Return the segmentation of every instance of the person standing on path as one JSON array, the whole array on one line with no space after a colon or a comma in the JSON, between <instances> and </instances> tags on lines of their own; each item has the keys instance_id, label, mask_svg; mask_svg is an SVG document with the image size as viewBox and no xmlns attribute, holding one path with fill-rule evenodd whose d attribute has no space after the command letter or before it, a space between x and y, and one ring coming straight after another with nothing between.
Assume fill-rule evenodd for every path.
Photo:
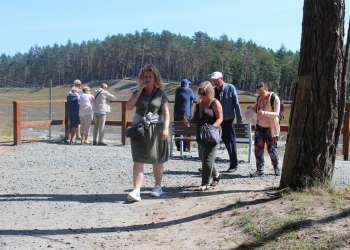
<instances>
[{"instance_id":1,"label":"person standing on path","mask_svg":"<svg viewBox=\"0 0 350 250\"><path fill-rule=\"evenodd\" d=\"M94 97L95 96L91 95L91 90L89 87L85 86L83 89L83 93L80 97L79 118L80 118L81 128L81 144L91 144L88 140L91 124L93 118L93 114L91 102L92 102L94 101Z\"/></svg>"},{"instance_id":2,"label":"person standing on path","mask_svg":"<svg viewBox=\"0 0 350 250\"><path fill-rule=\"evenodd\" d=\"M71 91L70 92L67 97L67 104L68 116L70 127L70 132L67 136L67 139L65 139L65 143L73 144L73 138L75 134L79 124L79 104L80 100L79 89L76 87L72 87Z\"/></svg>"},{"instance_id":3,"label":"person standing on path","mask_svg":"<svg viewBox=\"0 0 350 250\"><path fill-rule=\"evenodd\" d=\"M170 118L168 104L169 100L166 94L162 89L164 84L159 72L157 68L151 64L147 64L139 73L138 81L139 89L132 94L126 104L126 109L131 110L136 106L136 110L134 118L133 124L143 122L145 126L145 131L144 136L130 141L133 161L133 180L134 190L128 194L127 199L130 201L141 201L140 192L144 175L144 164L153 164L153 173L155 180L155 185L150 195L154 197L159 197L163 194L161 185L163 176L163 163L167 162L169 158L168 140L169 128L169 120Z\"/></svg>"},{"instance_id":4,"label":"person standing on path","mask_svg":"<svg viewBox=\"0 0 350 250\"><path fill-rule=\"evenodd\" d=\"M219 100L221 104L223 111L223 122L221 123L222 131L222 135L221 137L228 151L229 156L230 160L230 164L229 168L226 172L232 172L237 171L238 167L238 155L236 141L236 136L235 127L233 122L236 117L237 124L242 123L242 115L236 89L232 84L225 83L223 80L223 76L221 72L214 72L211 74L211 78L214 85L215 99Z\"/></svg>"},{"instance_id":5,"label":"person standing on path","mask_svg":"<svg viewBox=\"0 0 350 250\"><path fill-rule=\"evenodd\" d=\"M82 88L82 84L80 80L78 79L77 78L74 82L74 86L78 89L78 93L81 97L83 94L83 92L81 88ZM77 140L81 140L82 139L81 137L80 126L81 128L80 122L79 120L79 124L77 130L76 128L76 132L75 136Z\"/></svg>"},{"instance_id":6,"label":"person standing on path","mask_svg":"<svg viewBox=\"0 0 350 250\"><path fill-rule=\"evenodd\" d=\"M181 87L178 87L175 92L174 114L174 121L183 121L185 116L189 120L192 116L192 103L196 103L196 98L192 90L189 86L190 82L186 79L182 79L181 82ZM183 141L183 148L185 152L190 150L188 149L189 142L185 141ZM180 151L180 141L176 141L177 152L178 151ZM177 138L180 135L176 135Z\"/></svg>"},{"instance_id":7,"label":"person standing on path","mask_svg":"<svg viewBox=\"0 0 350 250\"><path fill-rule=\"evenodd\" d=\"M94 123L93 138L93 145L106 146L107 144L103 142L104 136L105 127L106 115L107 112L111 112L110 105L110 101L112 101L116 100L116 97L107 91L108 87L106 83L102 83L99 89L95 91L94 101L92 107L93 105L93 113L94 111L93 119Z\"/></svg>"},{"instance_id":8,"label":"person standing on path","mask_svg":"<svg viewBox=\"0 0 350 250\"><path fill-rule=\"evenodd\" d=\"M278 161L277 143L280 130L279 118L280 106L280 99L276 94L273 103L274 108L271 105L271 97L273 93L269 91L266 83L261 82L256 85L256 89L258 97L254 106L249 105L246 109L253 109L253 112L257 113L257 121L254 136L254 145L257 171L250 174L250 177L258 177L264 175L264 148L266 143L268 152L270 156L271 162L274 168L275 175L278 176L280 175L280 169L278 166L279 162Z\"/></svg>"}]
</instances>

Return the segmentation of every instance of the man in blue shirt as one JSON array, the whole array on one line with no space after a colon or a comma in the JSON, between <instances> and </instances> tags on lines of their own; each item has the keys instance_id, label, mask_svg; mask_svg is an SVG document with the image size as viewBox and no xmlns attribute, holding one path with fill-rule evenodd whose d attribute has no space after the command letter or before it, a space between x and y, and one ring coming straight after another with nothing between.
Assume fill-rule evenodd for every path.
<instances>
[{"instance_id":1,"label":"man in blue shirt","mask_svg":"<svg viewBox=\"0 0 350 250\"><path fill-rule=\"evenodd\" d=\"M235 127L233 122L235 118L238 124L242 123L242 115L238 98L237 92L235 88L232 84L228 84L223 81L223 76L221 72L214 72L211 74L211 78L214 85L215 94L215 98L219 100L222 106L223 112L223 122L221 123L222 131L222 139L225 145L229 155L230 161L230 166L227 172L233 172L237 170L238 166L238 155L236 143L236 138Z\"/></svg>"},{"instance_id":2,"label":"man in blue shirt","mask_svg":"<svg viewBox=\"0 0 350 250\"><path fill-rule=\"evenodd\" d=\"M189 118L192 117L192 102L196 102L196 98L192 90L189 86L190 82L186 79L182 79L181 83L181 87L178 87L175 92L174 116L174 121L183 121L185 116ZM183 147L184 151L188 151L188 143L187 141L183 141ZM176 141L177 152L178 151L180 151L180 141Z\"/></svg>"}]
</instances>

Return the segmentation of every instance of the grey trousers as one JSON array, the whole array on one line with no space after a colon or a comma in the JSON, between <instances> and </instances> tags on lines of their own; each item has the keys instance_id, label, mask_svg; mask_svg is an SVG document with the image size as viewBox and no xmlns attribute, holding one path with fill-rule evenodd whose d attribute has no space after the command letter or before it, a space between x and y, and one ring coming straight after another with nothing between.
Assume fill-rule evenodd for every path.
<instances>
[{"instance_id":1,"label":"grey trousers","mask_svg":"<svg viewBox=\"0 0 350 250\"><path fill-rule=\"evenodd\" d=\"M105 123L106 119L106 114L94 114L93 117L94 124L93 137L93 142L95 142L99 143L103 142L104 136ZM97 142L97 138L98 136L98 140Z\"/></svg>"}]
</instances>

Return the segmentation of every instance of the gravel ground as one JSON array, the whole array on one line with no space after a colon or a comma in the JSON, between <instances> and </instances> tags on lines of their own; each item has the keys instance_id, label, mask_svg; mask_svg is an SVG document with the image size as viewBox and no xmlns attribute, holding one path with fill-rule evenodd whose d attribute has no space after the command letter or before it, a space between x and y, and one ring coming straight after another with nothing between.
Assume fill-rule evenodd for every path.
<instances>
[{"instance_id":1,"label":"gravel ground","mask_svg":"<svg viewBox=\"0 0 350 250\"><path fill-rule=\"evenodd\" d=\"M181 159L178 152L174 152L174 157L164 164L163 195L160 199L149 198L148 194L154 185L154 181L150 165L145 165L145 176L141 195L143 201L132 206L126 200L126 196L132 189L132 164L130 147L117 144L103 147L77 144L67 145L60 142L34 142L15 147L2 145L0 198L2 202L0 208L1 215L0 244L0 249L40 249L44 248L63 249L104 249L103 244L110 237L116 237L115 245L109 245L109 250L122 244L123 233L128 233L134 224L138 224L141 214L147 214L149 207L156 206L182 194L193 193L189 188L198 186L201 182L201 177L197 170L200 165L195 147L190 154L191 158ZM264 186L278 186L280 178L273 175L273 169L268 163L265 172L265 176L260 178L249 178L249 173L255 171L255 161L254 156L251 163L247 163L247 148L239 148L239 157L246 163L240 163L238 172L232 173L223 172L229 167L227 150L218 150L216 166L223 175L219 186L230 188L241 185ZM349 162L337 160L333 180L334 185L350 185L350 166ZM122 249L132 249L135 247L125 245Z\"/></svg>"}]
</instances>

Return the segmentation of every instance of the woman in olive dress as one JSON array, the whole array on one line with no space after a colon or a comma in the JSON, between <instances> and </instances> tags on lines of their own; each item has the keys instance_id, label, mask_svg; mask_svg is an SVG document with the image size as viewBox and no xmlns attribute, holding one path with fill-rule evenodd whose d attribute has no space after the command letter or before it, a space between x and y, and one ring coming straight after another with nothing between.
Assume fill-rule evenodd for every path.
<instances>
[{"instance_id":1,"label":"woman in olive dress","mask_svg":"<svg viewBox=\"0 0 350 250\"><path fill-rule=\"evenodd\" d=\"M153 164L153 172L155 180L155 185L150 195L154 197L158 197L162 195L162 189L161 185L163 174L163 163L168 161L169 155L168 145L169 123L169 119L168 98L166 94L162 89L164 84L159 72L157 68L150 63L140 70L138 81L139 89L134 92L126 104L126 109L131 110L136 106L136 110L133 123L143 122L146 128L144 136L134 140L130 140L132 153L132 157L134 162L133 169L133 178L134 190L128 194L127 199L131 201L141 201L140 190L142 185L144 169L144 163Z\"/></svg>"}]
</instances>

